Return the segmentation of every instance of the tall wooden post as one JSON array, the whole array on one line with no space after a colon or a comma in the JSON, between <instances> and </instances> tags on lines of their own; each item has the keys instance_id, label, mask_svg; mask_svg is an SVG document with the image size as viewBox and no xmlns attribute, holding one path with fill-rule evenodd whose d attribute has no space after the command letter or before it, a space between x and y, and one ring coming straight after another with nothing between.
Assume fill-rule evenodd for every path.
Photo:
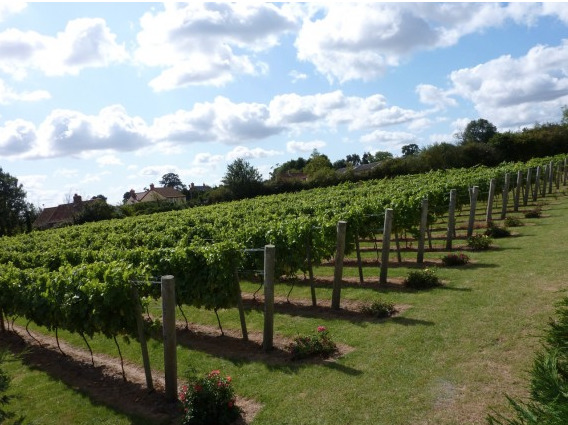
<instances>
[{"instance_id":1,"label":"tall wooden post","mask_svg":"<svg viewBox=\"0 0 568 425\"><path fill-rule=\"evenodd\" d=\"M548 180L549 172L548 170L549 166L545 164L544 169L541 174L541 176L543 180L541 194L542 198L546 196Z\"/></svg>"},{"instance_id":2,"label":"tall wooden post","mask_svg":"<svg viewBox=\"0 0 568 425\"><path fill-rule=\"evenodd\" d=\"M559 190L560 186L561 176L561 166L560 162L558 163L557 164L556 171L556 175L555 182L556 190Z\"/></svg>"},{"instance_id":3,"label":"tall wooden post","mask_svg":"<svg viewBox=\"0 0 568 425\"><path fill-rule=\"evenodd\" d=\"M471 196L470 201L470 212L467 232L467 236L468 238L472 236L473 234L473 230L475 222L475 218L477 199L479 190L478 186L473 186L473 187L470 192Z\"/></svg>"},{"instance_id":4,"label":"tall wooden post","mask_svg":"<svg viewBox=\"0 0 568 425\"><path fill-rule=\"evenodd\" d=\"M165 396L168 401L175 401L177 398L177 356L175 308L176 304L175 297L175 284L174 277L170 275L166 275L161 278L162 311L163 331L164 361L165 387Z\"/></svg>"},{"instance_id":5,"label":"tall wooden post","mask_svg":"<svg viewBox=\"0 0 568 425\"><path fill-rule=\"evenodd\" d=\"M264 320L263 343L263 351L269 351L273 349L274 310L274 291L275 269L275 245L266 245L264 249Z\"/></svg>"},{"instance_id":6,"label":"tall wooden post","mask_svg":"<svg viewBox=\"0 0 568 425\"><path fill-rule=\"evenodd\" d=\"M540 188L541 167L542 166L537 166L535 180L533 194L533 202L535 202L536 201L539 194Z\"/></svg>"},{"instance_id":7,"label":"tall wooden post","mask_svg":"<svg viewBox=\"0 0 568 425\"><path fill-rule=\"evenodd\" d=\"M517 178L514 196L514 212L518 212L519 208L520 200L521 189L523 180L523 174L521 170L520 169L517 173Z\"/></svg>"},{"instance_id":8,"label":"tall wooden post","mask_svg":"<svg viewBox=\"0 0 568 425\"><path fill-rule=\"evenodd\" d=\"M503 189L502 200L502 204L501 219L505 219L506 217L507 210L508 206L508 198L510 182L510 174L506 172L505 176L505 180Z\"/></svg>"},{"instance_id":9,"label":"tall wooden post","mask_svg":"<svg viewBox=\"0 0 568 425\"><path fill-rule=\"evenodd\" d=\"M492 214L494 198L496 184L496 180L497 179L493 178L489 180L491 181L490 182L488 200L487 204L486 217L486 223L490 223L492 220Z\"/></svg>"},{"instance_id":10,"label":"tall wooden post","mask_svg":"<svg viewBox=\"0 0 568 425\"><path fill-rule=\"evenodd\" d=\"M523 200L523 206L527 206L528 205L528 201L529 193L532 187L532 168L529 167L527 171L527 175L525 188Z\"/></svg>"},{"instance_id":11,"label":"tall wooden post","mask_svg":"<svg viewBox=\"0 0 568 425\"><path fill-rule=\"evenodd\" d=\"M427 226L428 210L428 199L424 198L422 201L421 219L420 224L418 245L417 262L419 264L423 263L424 259L425 239L426 230Z\"/></svg>"},{"instance_id":12,"label":"tall wooden post","mask_svg":"<svg viewBox=\"0 0 568 425\"><path fill-rule=\"evenodd\" d=\"M552 160L549 164L549 168L548 173L549 174L548 179L548 194L552 194L553 188L554 172L554 168Z\"/></svg>"},{"instance_id":13,"label":"tall wooden post","mask_svg":"<svg viewBox=\"0 0 568 425\"><path fill-rule=\"evenodd\" d=\"M346 230L347 222L343 221L339 221L337 224L337 232L336 251L334 275L334 280L333 284L331 308L335 310L340 310L340 305L341 289L343 273L343 264L345 248Z\"/></svg>"},{"instance_id":14,"label":"tall wooden post","mask_svg":"<svg viewBox=\"0 0 568 425\"><path fill-rule=\"evenodd\" d=\"M359 235L357 232L355 239L355 243L357 259L360 283L362 284L364 283L364 279L362 261L360 247Z\"/></svg>"},{"instance_id":15,"label":"tall wooden post","mask_svg":"<svg viewBox=\"0 0 568 425\"><path fill-rule=\"evenodd\" d=\"M563 168L563 185L567 185L568 173L568 158L566 158L564 159Z\"/></svg>"},{"instance_id":16,"label":"tall wooden post","mask_svg":"<svg viewBox=\"0 0 568 425\"><path fill-rule=\"evenodd\" d=\"M452 241L455 234L455 220L456 198L457 193L456 189L451 189L450 192L449 208L448 217L447 233L446 242L446 249L451 251L452 247Z\"/></svg>"},{"instance_id":17,"label":"tall wooden post","mask_svg":"<svg viewBox=\"0 0 568 425\"><path fill-rule=\"evenodd\" d=\"M393 209L387 208L385 212L385 217L383 235L383 239L381 261L381 265L379 283L382 284L386 284L387 282L388 267L390 252L390 241L392 228L393 214Z\"/></svg>"}]
</instances>

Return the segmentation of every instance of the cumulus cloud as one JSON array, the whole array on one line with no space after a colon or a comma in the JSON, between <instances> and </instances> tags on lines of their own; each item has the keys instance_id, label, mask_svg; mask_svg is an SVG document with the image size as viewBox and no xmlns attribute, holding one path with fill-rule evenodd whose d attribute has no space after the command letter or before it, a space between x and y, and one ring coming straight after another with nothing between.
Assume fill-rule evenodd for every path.
<instances>
[{"instance_id":1,"label":"cumulus cloud","mask_svg":"<svg viewBox=\"0 0 568 425\"><path fill-rule=\"evenodd\" d=\"M287 142L286 146L287 152L292 153L301 153L312 152L314 149L318 150L323 148L326 146L326 142L319 140L312 141L305 142L297 141L291 141Z\"/></svg>"},{"instance_id":2,"label":"cumulus cloud","mask_svg":"<svg viewBox=\"0 0 568 425\"><path fill-rule=\"evenodd\" d=\"M0 156L15 156L29 151L36 141L36 131L35 126L31 123L21 119L17 119L15 120L7 121L0 129Z\"/></svg>"},{"instance_id":3,"label":"cumulus cloud","mask_svg":"<svg viewBox=\"0 0 568 425\"><path fill-rule=\"evenodd\" d=\"M20 101L23 102L32 102L44 100L48 99L51 97L50 93L44 90L27 91L21 92L17 92L13 89L7 86L4 81L0 79L0 104L6 105L11 103Z\"/></svg>"},{"instance_id":4,"label":"cumulus cloud","mask_svg":"<svg viewBox=\"0 0 568 425\"><path fill-rule=\"evenodd\" d=\"M533 123L540 120L548 120L550 116L558 115L561 107L568 103L568 48L568 40L564 40L559 46L535 46L524 56L517 58L507 55L471 68L460 69L451 73L450 78L453 85L451 92L472 102L481 116L486 117L500 128L520 126Z\"/></svg>"},{"instance_id":5,"label":"cumulus cloud","mask_svg":"<svg viewBox=\"0 0 568 425\"><path fill-rule=\"evenodd\" d=\"M110 64L125 61L128 57L125 47L116 42L116 35L110 31L103 19L97 18L82 18L69 21L65 29L54 36L44 35L34 31L23 31L16 29L10 29L0 32L0 70L20 79L26 77L28 69L37 69L49 76L74 75L78 74L82 69L92 67L104 67Z\"/></svg>"},{"instance_id":6,"label":"cumulus cloud","mask_svg":"<svg viewBox=\"0 0 568 425\"><path fill-rule=\"evenodd\" d=\"M417 86L416 91L419 96L420 102L425 104L432 105L438 109L445 109L446 107L457 106L457 102L454 98L450 97L448 92L429 84L421 84Z\"/></svg>"},{"instance_id":7,"label":"cumulus cloud","mask_svg":"<svg viewBox=\"0 0 568 425\"><path fill-rule=\"evenodd\" d=\"M267 70L267 65L255 57L255 53L269 49L277 45L281 36L297 28L297 16L288 8L266 3L253 4L192 2L184 4L165 3L163 11L146 13L140 20L141 30L137 37L138 47L135 53L136 60L146 66L165 68L158 76L150 82L150 86L157 91L169 90L190 85L210 85L221 86L233 80L235 76L243 74L251 75L264 74Z\"/></svg>"},{"instance_id":8,"label":"cumulus cloud","mask_svg":"<svg viewBox=\"0 0 568 425\"><path fill-rule=\"evenodd\" d=\"M205 153L199 153L195 155L193 162L194 165L199 165L203 166L208 165L216 165L223 161L225 156L221 155L215 155L207 152Z\"/></svg>"},{"instance_id":9,"label":"cumulus cloud","mask_svg":"<svg viewBox=\"0 0 568 425\"><path fill-rule=\"evenodd\" d=\"M185 146L194 143L214 142L238 146L234 152L238 152L246 144L282 134L296 134L302 131L319 130L336 132L340 126L355 131L376 129L402 123L419 127L428 123L426 116L432 112L406 109L388 105L385 97L381 95L371 95L367 97L346 96L340 91L311 95L285 94L274 97L268 104L258 103L235 103L224 97L217 97L211 102L196 103L192 108L159 117L149 124L139 117L129 115L122 105L110 105L92 116L74 110L54 109L38 126L23 120L7 123L0 127L0 148L6 156L17 156L27 158L48 158L72 155L76 156L94 158L119 152L135 152L139 155L151 155L157 152L180 154ZM279 152L258 148L247 148L242 153L250 157L275 155ZM100 165L109 165L116 160L110 156L98 159ZM291 149L302 150L299 144Z\"/></svg>"},{"instance_id":10,"label":"cumulus cloud","mask_svg":"<svg viewBox=\"0 0 568 425\"><path fill-rule=\"evenodd\" d=\"M116 166L123 165L123 164L122 160L115 155L111 154L107 154L99 157L96 160L97 164L102 167L107 166Z\"/></svg>"},{"instance_id":11,"label":"cumulus cloud","mask_svg":"<svg viewBox=\"0 0 568 425\"><path fill-rule=\"evenodd\" d=\"M17 0L18 1L6 1L0 3L0 22L4 21L8 17L11 15L16 14L20 12L27 7L26 2Z\"/></svg>"},{"instance_id":12,"label":"cumulus cloud","mask_svg":"<svg viewBox=\"0 0 568 425\"><path fill-rule=\"evenodd\" d=\"M383 150L391 152L400 151L403 146L413 143L418 143L415 134L397 131L392 131L376 130L361 137L361 142L368 146L373 147L369 150Z\"/></svg>"},{"instance_id":13,"label":"cumulus cloud","mask_svg":"<svg viewBox=\"0 0 568 425\"><path fill-rule=\"evenodd\" d=\"M501 25L508 20L521 24L530 25L541 16L554 15L566 22L568 14L561 6L536 4L466 3L369 3L351 4L329 3L321 8L320 13L313 13L305 19L295 42L298 59L312 63L318 72L327 77L330 82L338 81L342 83L352 80L370 81L384 75L389 67L395 67L408 60L415 52L447 47L456 44L463 36Z\"/></svg>"},{"instance_id":14,"label":"cumulus cloud","mask_svg":"<svg viewBox=\"0 0 568 425\"><path fill-rule=\"evenodd\" d=\"M263 158L282 154L282 152L275 150L267 150L260 148L250 148L243 146L237 146L225 155L228 161L233 161L239 158L248 159L259 158Z\"/></svg>"}]
</instances>

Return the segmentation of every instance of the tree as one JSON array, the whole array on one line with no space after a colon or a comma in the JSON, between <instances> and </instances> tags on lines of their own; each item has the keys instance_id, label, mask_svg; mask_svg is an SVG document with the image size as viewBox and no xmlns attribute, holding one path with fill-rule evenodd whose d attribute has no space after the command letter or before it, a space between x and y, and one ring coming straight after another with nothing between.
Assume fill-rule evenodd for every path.
<instances>
[{"instance_id":1,"label":"tree","mask_svg":"<svg viewBox=\"0 0 568 425\"><path fill-rule=\"evenodd\" d=\"M385 151L377 151L373 156L373 160L369 162L378 162L393 158L393 154L389 152Z\"/></svg>"},{"instance_id":2,"label":"tree","mask_svg":"<svg viewBox=\"0 0 568 425\"><path fill-rule=\"evenodd\" d=\"M346 156L346 162L349 163L354 166L362 164L361 163L361 159L359 155L357 154L351 154Z\"/></svg>"},{"instance_id":3,"label":"tree","mask_svg":"<svg viewBox=\"0 0 568 425\"><path fill-rule=\"evenodd\" d=\"M420 152L420 147L416 144L410 144L402 146L402 153L404 157L416 155Z\"/></svg>"},{"instance_id":4,"label":"tree","mask_svg":"<svg viewBox=\"0 0 568 425\"><path fill-rule=\"evenodd\" d=\"M568 108L567 106L563 106L562 109L562 114L561 125L566 126L568 126Z\"/></svg>"},{"instance_id":5,"label":"tree","mask_svg":"<svg viewBox=\"0 0 568 425\"><path fill-rule=\"evenodd\" d=\"M158 182L161 184L165 187L171 187L180 191L184 189L185 187L186 186L182 183L180 178L178 174L174 173L167 173L162 176L162 179Z\"/></svg>"},{"instance_id":6,"label":"tree","mask_svg":"<svg viewBox=\"0 0 568 425\"><path fill-rule=\"evenodd\" d=\"M308 180L314 182L320 183L324 183L332 179L335 175L332 164L328 157L324 154L320 154L317 150L314 150L303 171L308 176Z\"/></svg>"},{"instance_id":7,"label":"tree","mask_svg":"<svg viewBox=\"0 0 568 425\"><path fill-rule=\"evenodd\" d=\"M16 178L7 173L4 173L0 167L0 236L11 235L18 233L26 228L26 220L29 215L32 208L26 201L26 193L21 185Z\"/></svg>"},{"instance_id":8,"label":"tree","mask_svg":"<svg viewBox=\"0 0 568 425\"><path fill-rule=\"evenodd\" d=\"M263 188L262 181L262 177L258 170L242 158L239 158L228 165L226 173L222 180L222 182L232 193L236 199L239 199L251 197L261 194Z\"/></svg>"},{"instance_id":9,"label":"tree","mask_svg":"<svg viewBox=\"0 0 568 425\"><path fill-rule=\"evenodd\" d=\"M79 224L104 220L108 220L116 218L120 218L119 210L117 208L106 203L106 198L100 195L96 197L93 197L91 201L85 203L82 209L74 218L74 223Z\"/></svg>"},{"instance_id":10,"label":"tree","mask_svg":"<svg viewBox=\"0 0 568 425\"><path fill-rule=\"evenodd\" d=\"M457 138L461 137L461 143L464 144L472 142L479 143L488 143L493 136L497 134L497 127L485 119L481 119L473 120L468 123L462 134Z\"/></svg>"}]
</instances>

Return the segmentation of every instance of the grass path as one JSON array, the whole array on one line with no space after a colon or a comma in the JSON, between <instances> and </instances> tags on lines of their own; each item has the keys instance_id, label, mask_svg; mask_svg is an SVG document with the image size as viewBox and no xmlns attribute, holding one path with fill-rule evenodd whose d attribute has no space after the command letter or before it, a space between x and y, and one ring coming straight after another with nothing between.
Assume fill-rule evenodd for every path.
<instances>
[{"instance_id":1,"label":"grass path","mask_svg":"<svg viewBox=\"0 0 568 425\"><path fill-rule=\"evenodd\" d=\"M254 424L303 424L450 425L483 424L490 408L504 409L507 405L504 394L521 397L527 394L527 372L539 343L538 339L554 309L554 305L566 292L565 264L568 253L568 197L561 195L557 198L548 196L543 218L526 220L527 225L513 229L517 236L495 240L496 250L471 253L472 264L462 268L440 268L438 274L446 283L445 287L425 292L413 292L375 287L345 287L341 293L346 299L371 301L377 297L410 307L402 313L388 320L350 320L278 313L275 319L275 333L287 337L314 331L318 325L326 325L335 341L353 347L353 351L333 363L272 363L253 358L218 356L206 351L179 346L178 351L180 378L189 366L202 373L218 368L233 377L236 391L239 395L259 402L264 406L254 419ZM16 397L11 406L14 411L25 411L30 423L91 423L86 418L99 418L95 423L143 423L102 406L95 405L83 396L35 370L30 372L24 364L13 361L8 364L8 372L15 378L11 389ZM214 326L217 322L212 312L186 308L190 321ZM234 309L220 312L224 328L239 329L238 316ZM262 330L262 313L251 309L246 315L250 331ZM73 410L76 416L50 419L44 414L55 397L62 408L55 411L58 416ZM98 339L91 343L95 350L116 356L114 343ZM132 344L123 348L123 353L130 361L140 363L139 346ZM161 345L153 340L150 347L153 366L160 369ZM291 297L309 298L309 287L294 287ZM290 285L281 282L276 289L277 295L286 296ZM393 270L392 276L404 276L409 269L402 267ZM330 298L330 290L318 288L318 298ZM254 292L256 285L242 284L245 291ZM82 345L78 339L65 335L71 342Z\"/></svg>"}]
</instances>

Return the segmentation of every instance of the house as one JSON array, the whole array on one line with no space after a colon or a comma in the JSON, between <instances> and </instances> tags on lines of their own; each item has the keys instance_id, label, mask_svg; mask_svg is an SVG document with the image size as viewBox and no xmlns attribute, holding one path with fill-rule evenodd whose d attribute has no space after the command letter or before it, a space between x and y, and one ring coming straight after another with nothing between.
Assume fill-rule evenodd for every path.
<instances>
[{"instance_id":1,"label":"house","mask_svg":"<svg viewBox=\"0 0 568 425\"><path fill-rule=\"evenodd\" d=\"M336 172L339 174L344 174L348 172L352 172L355 175L361 175L369 172L376 168L380 163L381 162L372 162L374 163L361 164L348 167L339 169Z\"/></svg>"},{"instance_id":2,"label":"house","mask_svg":"<svg viewBox=\"0 0 568 425\"><path fill-rule=\"evenodd\" d=\"M176 203L181 203L186 201L186 196L181 192L171 187L156 187L152 183L149 190L137 193L133 188L130 192L130 197L126 200L125 204L134 204L142 202L149 202L166 201Z\"/></svg>"},{"instance_id":3,"label":"house","mask_svg":"<svg viewBox=\"0 0 568 425\"><path fill-rule=\"evenodd\" d=\"M73 223L75 216L82 212L86 204L101 200L97 198L91 200L83 201L80 195L74 194L72 203L62 204L55 207L44 208L32 225L34 229L41 229L39 230L64 226Z\"/></svg>"},{"instance_id":4,"label":"house","mask_svg":"<svg viewBox=\"0 0 568 425\"><path fill-rule=\"evenodd\" d=\"M203 184L202 186L196 185L192 182L191 184L190 182L189 191L192 192L205 192L212 189L212 188L204 183Z\"/></svg>"},{"instance_id":5,"label":"house","mask_svg":"<svg viewBox=\"0 0 568 425\"><path fill-rule=\"evenodd\" d=\"M298 171L292 171L288 170L284 172L277 175L277 180L283 182L303 182L307 181L308 177L308 175L302 172Z\"/></svg>"}]
</instances>

